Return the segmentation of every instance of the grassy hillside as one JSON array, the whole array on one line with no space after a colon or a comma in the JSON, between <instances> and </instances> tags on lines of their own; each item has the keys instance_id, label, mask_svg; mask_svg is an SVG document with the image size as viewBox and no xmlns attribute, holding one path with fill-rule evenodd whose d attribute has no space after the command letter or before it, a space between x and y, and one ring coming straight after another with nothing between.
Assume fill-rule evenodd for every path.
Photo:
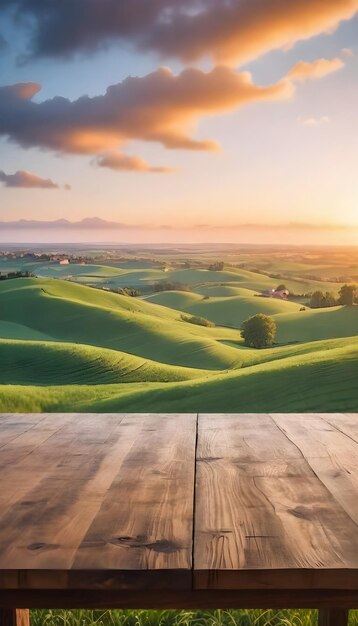
<instances>
[{"instance_id":1,"label":"grassy hillside","mask_svg":"<svg viewBox=\"0 0 358 626\"><path fill-rule=\"evenodd\" d=\"M237 286L251 290L258 291L277 287L278 283L283 282L291 292L298 293L307 293L318 289L322 289L338 293L340 285L335 282L324 282L303 278L296 278L291 276L283 280L274 278L258 273L239 268L232 267L228 267L222 271L213 271L197 269L188 269L170 272L165 275L167 280L184 283L192 286L199 285L206 285L212 283L238 283Z\"/></svg>"},{"instance_id":2,"label":"grassy hillside","mask_svg":"<svg viewBox=\"0 0 358 626\"><path fill-rule=\"evenodd\" d=\"M0 369L0 384L43 385L88 384L106 384L122 382L153 381L158 381L162 382L187 380L206 375L207 371L183 367L177 367L155 362L114 350L67 343L59 343L47 342L0 340L0 362L6 363L6 368Z\"/></svg>"},{"instance_id":3,"label":"grassy hillside","mask_svg":"<svg viewBox=\"0 0 358 626\"><path fill-rule=\"evenodd\" d=\"M29 340L50 341L54 339L46 334L24 325L15 323L10 321L0 320L0 338L7 339ZM0 309L1 311L1 304Z\"/></svg>"},{"instance_id":4,"label":"grassy hillside","mask_svg":"<svg viewBox=\"0 0 358 626\"><path fill-rule=\"evenodd\" d=\"M245 367L238 370L177 383L152 383L148 382L125 384L49 386L45 387L6 385L0 387L0 405L2 411L92 411L97 412L120 411L134 411L173 412L177 411L238 412L276 412L357 411L358 338L351 338L344 341L338 340L336 345L316 344L317 349L275 360Z\"/></svg>"},{"instance_id":5,"label":"grassy hillside","mask_svg":"<svg viewBox=\"0 0 358 626\"><path fill-rule=\"evenodd\" d=\"M195 287L195 293L210 297L217 297L250 296L257 295L259 292L255 290L237 286L230 284L216 284L212 285L207 285Z\"/></svg>"},{"instance_id":6,"label":"grassy hillside","mask_svg":"<svg viewBox=\"0 0 358 626\"><path fill-rule=\"evenodd\" d=\"M0 316L6 322L11 321L31 328L55 339L71 343L75 342L114 349L168 364L210 369L223 369L234 366L238 359L237 350L229 345L222 344L223 340L240 340L239 332L199 327L182 321L179 313L136 299L109 293L62 281L31 279L18 279L0 284L1 311Z\"/></svg>"},{"instance_id":7,"label":"grassy hillside","mask_svg":"<svg viewBox=\"0 0 358 626\"><path fill-rule=\"evenodd\" d=\"M226 297L207 297L196 294L172 291L170 292L161 292L147 298L148 301L184 311L191 314L202 316L212 321L218 325L236 328L240 328L243 321L249 317L258 313L263 313L271 316L286 313L298 313L300 309L300 305L293 302L280 300L252 295L242 295Z\"/></svg>"},{"instance_id":8,"label":"grassy hillside","mask_svg":"<svg viewBox=\"0 0 358 626\"><path fill-rule=\"evenodd\" d=\"M331 291L337 294L340 286L338 282L324 282L306 277L307 270L313 274L323 268L287 261L280 259L280 265L262 262L263 267L266 272L278 272L283 278L272 278L257 271L251 271L228 264L223 271L211 271L206 269L194 268L184 269L160 268L158 264L134 261L99 264L94 263L85 265L78 264L60 265L53 262L46 262L34 261L26 258L7 261L0 260L0 271L17 270L29 270L39 277L46 278L54 277L67 279L84 284L90 284L108 287L112 289L129 286L139 289L147 289L156 282L177 282L187 284L194 288L212 286L216 288L222 284L228 283L235 287L258 291L276 287L278 283L283 281L291 292L302 294L319 289ZM210 294L220 296L225 294L219 292ZM330 277L324 273L326 280ZM344 274L343 267L340 272Z\"/></svg>"},{"instance_id":9,"label":"grassy hillside","mask_svg":"<svg viewBox=\"0 0 358 626\"><path fill-rule=\"evenodd\" d=\"M200 292L161 292L146 298L132 298L57 279L28 278L0 282L0 359L3 366L0 370L0 411L206 411L210 412L307 411L358 411L357 377L358 371L358 306L300 311L299 304L257 297L247 287L216 284L196 287ZM239 326L244 318L259 312L271 314L278 324L278 345L264 350L245 348L239 330L222 326ZM218 324L214 329L187 323L181 319L181 311L206 317Z\"/></svg>"},{"instance_id":10,"label":"grassy hillside","mask_svg":"<svg viewBox=\"0 0 358 626\"><path fill-rule=\"evenodd\" d=\"M336 307L315 310L307 309L298 313L278 315L275 318L278 329L278 334L277 338L280 343L285 343L297 341L304 342L339 337L346 337L358 335L358 306Z\"/></svg>"},{"instance_id":11,"label":"grassy hillside","mask_svg":"<svg viewBox=\"0 0 358 626\"><path fill-rule=\"evenodd\" d=\"M172 290L174 291L164 291L152 294L152 295L145 297L144 301L149 302L177 310L184 311L189 307L193 305L202 301L203 296L196 293L181 291Z\"/></svg>"}]
</instances>

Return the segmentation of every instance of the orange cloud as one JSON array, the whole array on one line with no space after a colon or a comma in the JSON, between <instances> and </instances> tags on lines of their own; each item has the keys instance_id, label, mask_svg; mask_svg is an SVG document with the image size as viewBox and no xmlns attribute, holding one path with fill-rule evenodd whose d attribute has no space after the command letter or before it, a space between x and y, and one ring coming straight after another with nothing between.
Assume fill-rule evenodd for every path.
<instances>
[{"instance_id":1,"label":"orange cloud","mask_svg":"<svg viewBox=\"0 0 358 626\"><path fill-rule=\"evenodd\" d=\"M27 171L19 170L14 174L7 174L3 171L0 170L0 183L3 183L5 187L20 188L31 188L54 189L59 187L59 185L55 183L50 179L45 179L37 175ZM66 189L70 186L66 185Z\"/></svg>"},{"instance_id":2,"label":"orange cloud","mask_svg":"<svg viewBox=\"0 0 358 626\"><path fill-rule=\"evenodd\" d=\"M68 153L100 155L97 162L99 166L120 170L135 171L168 172L168 168L152 167L139 157L126 156L116 150L132 140L140 140L159 143L168 149L179 149L213 151L219 149L214 140L192 137L195 126L201 118L235 110L250 103L262 101L266 102L288 99L293 95L298 81L320 78L344 66L340 59L320 59L312 63L300 61L280 81L268 86L255 85L249 72L238 73L226 66L216 67L209 72L204 72L198 69L186 69L176 76L167 68L161 68L143 77L129 77L122 82L109 87L104 95L92 97L84 96L74 101L59 97L41 102L31 101L31 94L37 93L39 86L33 83L16 85L0 88L0 134L24 147L38 147Z\"/></svg>"},{"instance_id":3,"label":"orange cloud","mask_svg":"<svg viewBox=\"0 0 358 626\"><path fill-rule=\"evenodd\" d=\"M308 39L318 34L331 32L341 21L351 19L358 11L358 0L229 0L225 2L212 2L208 0L203 2L201 11L179 13L158 22L148 32L145 45L157 50L162 54L178 56L185 61L192 61L210 54L218 63L242 63L255 58L274 49L282 49L300 40Z\"/></svg>"},{"instance_id":4,"label":"orange cloud","mask_svg":"<svg viewBox=\"0 0 358 626\"><path fill-rule=\"evenodd\" d=\"M237 73L226 67L217 67L207 73L197 69L187 69L175 76L168 68L162 68L143 77L130 77L118 84L109 87L104 95L90 98L86 96L73 101L58 97L38 103L23 99L24 87L15 86L0 88L0 135L4 135L24 147L40 147L62 152L92 154L114 149L133 139L160 143L168 149L217 150L217 144L211 140L198 140L192 136L193 125L202 117L236 109L252 102L277 100L290 97L294 87L287 81L281 81L270 86L262 87L254 84L248 72Z\"/></svg>"},{"instance_id":5,"label":"orange cloud","mask_svg":"<svg viewBox=\"0 0 358 626\"><path fill-rule=\"evenodd\" d=\"M80 50L85 51L101 48L105 44L117 40L129 42L138 49L157 50L162 57L174 56L186 61L193 61L208 55L220 63L241 63L255 58L271 50L287 48L299 40L307 39L322 33L330 33L344 20L350 20L358 11L358 0L72 0L65 2L47 2L36 0L1 0L0 10L7 10L14 18L27 16L29 40L27 44L28 58L32 56L69 56Z\"/></svg>"},{"instance_id":6,"label":"orange cloud","mask_svg":"<svg viewBox=\"0 0 358 626\"><path fill-rule=\"evenodd\" d=\"M19 99L28 100L32 99L34 95L41 91L42 86L40 84L32 82L28 82L26 83L19 83L2 88L3 90L7 90L8 93L13 95Z\"/></svg>"},{"instance_id":7,"label":"orange cloud","mask_svg":"<svg viewBox=\"0 0 358 626\"><path fill-rule=\"evenodd\" d=\"M115 151L113 152L109 152L99 156L94 162L99 166L109 168L116 171L144 172L157 173L171 173L175 171L174 169L161 166L151 166L142 158L138 156L131 156Z\"/></svg>"},{"instance_id":8,"label":"orange cloud","mask_svg":"<svg viewBox=\"0 0 358 626\"><path fill-rule=\"evenodd\" d=\"M288 78L296 80L320 79L343 68L344 64L342 60L338 58L330 59L321 58L311 63L301 61L295 64L289 72L287 76Z\"/></svg>"}]
</instances>

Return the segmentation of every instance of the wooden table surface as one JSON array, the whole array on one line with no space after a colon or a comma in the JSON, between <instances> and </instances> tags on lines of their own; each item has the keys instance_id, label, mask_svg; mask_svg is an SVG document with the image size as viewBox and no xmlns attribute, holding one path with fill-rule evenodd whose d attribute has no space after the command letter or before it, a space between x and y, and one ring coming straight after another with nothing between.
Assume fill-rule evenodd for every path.
<instances>
[{"instance_id":1,"label":"wooden table surface","mask_svg":"<svg viewBox=\"0 0 358 626\"><path fill-rule=\"evenodd\" d=\"M328 607L358 607L358 415L350 414L34 414L0 414L0 607L54 606L161 607Z\"/></svg>"}]
</instances>

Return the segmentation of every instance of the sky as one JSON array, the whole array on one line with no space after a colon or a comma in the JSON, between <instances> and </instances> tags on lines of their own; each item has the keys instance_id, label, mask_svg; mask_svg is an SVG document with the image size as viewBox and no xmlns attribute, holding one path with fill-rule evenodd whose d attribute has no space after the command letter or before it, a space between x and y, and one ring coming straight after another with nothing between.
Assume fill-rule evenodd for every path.
<instances>
[{"instance_id":1,"label":"sky","mask_svg":"<svg viewBox=\"0 0 358 626\"><path fill-rule=\"evenodd\" d=\"M57 240L165 242L170 241L278 243L358 244L358 178L357 173L358 129L358 0L168 0L65 0L55 3L44 0L0 0L0 223L24 219L40 222L64 219L75 222L95 216L122 226L99 228L49 229L42 223L23 229L0 228L0 240L46 241Z\"/></svg>"}]
</instances>

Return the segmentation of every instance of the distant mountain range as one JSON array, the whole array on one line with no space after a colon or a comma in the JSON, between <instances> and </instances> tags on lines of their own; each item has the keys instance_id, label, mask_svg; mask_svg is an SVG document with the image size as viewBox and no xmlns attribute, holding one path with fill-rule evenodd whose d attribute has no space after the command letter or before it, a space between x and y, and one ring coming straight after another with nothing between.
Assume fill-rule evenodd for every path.
<instances>
[{"instance_id":1,"label":"distant mountain range","mask_svg":"<svg viewBox=\"0 0 358 626\"><path fill-rule=\"evenodd\" d=\"M0 221L0 229L70 229L116 229L131 228L128 225L116 222L107 221L97 217L85 218L79 221L72 222L66 219L60 219L51 221L29 220L22 219L15 221Z\"/></svg>"},{"instance_id":2,"label":"distant mountain range","mask_svg":"<svg viewBox=\"0 0 358 626\"><path fill-rule=\"evenodd\" d=\"M339 224L318 224L298 223L264 224L242 223L227 225L228 224L217 225L201 224L178 228L168 225L152 225L147 223L134 225L126 223L111 221L96 217L87 217L79 221L70 221L64 218L50 221L40 220L32 220L22 219L14 221L0 221L0 232L6 230L29 230L63 230L74 231L85 230L90 231L119 230L135 231L142 230L150 231L171 230L192 230L197 232L230 230L264 232L271 231L278 232L330 232L334 233L341 232L357 232L357 225Z\"/></svg>"}]
</instances>

